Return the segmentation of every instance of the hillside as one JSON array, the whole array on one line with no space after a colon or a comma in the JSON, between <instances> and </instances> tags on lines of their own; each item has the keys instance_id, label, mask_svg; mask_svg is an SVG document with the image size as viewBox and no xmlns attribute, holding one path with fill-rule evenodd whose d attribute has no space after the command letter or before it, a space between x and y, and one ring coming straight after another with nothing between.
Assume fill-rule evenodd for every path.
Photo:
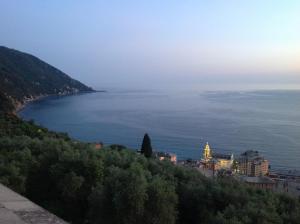
<instances>
[{"instance_id":1,"label":"hillside","mask_svg":"<svg viewBox=\"0 0 300 224\"><path fill-rule=\"evenodd\" d=\"M10 111L20 106L29 100L44 96L55 94L62 95L71 94L79 92L93 91L92 88L88 87L80 82L71 78L66 74L52 66L44 62L36 57L26 53L0 46L0 110Z\"/></svg>"}]
</instances>

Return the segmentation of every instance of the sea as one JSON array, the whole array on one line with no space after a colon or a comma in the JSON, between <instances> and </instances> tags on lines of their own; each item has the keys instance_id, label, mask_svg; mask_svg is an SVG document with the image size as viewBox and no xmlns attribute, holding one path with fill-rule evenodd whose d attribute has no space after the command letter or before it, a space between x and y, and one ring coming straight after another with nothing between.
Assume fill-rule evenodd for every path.
<instances>
[{"instance_id":1,"label":"sea","mask_svg":"<svg viewBox=\"0 0 300 224\"><path fill-rule=\"evenodd\" d=\"M209 142L213 152L229 154L233 153L235 157L247 150L257 150L269 161L273 170L300 170L300 91L284 90L234 91L196 91L112 90L112 91L81 94L60 97L52 96L29 104L19 112L20 116L27 120L32 119L37 123L55 131L66 132L73 138L88 142L102 142L106 144L121 144L135 150L140 148L144 134L148 133L151 139L154 150L175 153L179 159L200 159L205 142Z\"/></svg>"}]
</instances>

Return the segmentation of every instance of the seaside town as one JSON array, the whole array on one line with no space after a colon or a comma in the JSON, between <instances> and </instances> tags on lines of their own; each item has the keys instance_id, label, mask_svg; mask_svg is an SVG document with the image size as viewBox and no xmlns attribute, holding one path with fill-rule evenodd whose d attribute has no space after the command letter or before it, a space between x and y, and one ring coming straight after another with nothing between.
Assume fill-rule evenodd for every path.
<instances>
[{"instance_id":1,"label":"seaside town","mask_svg":"<svg viewBox=\"0 0 300 224\"><path fill-rule=\"evenodd\" d=\"M300 197L300 174L297 170L291 171L275 171L271 170L269 161L257 151L251 150L246 151L236 157L232 154L224 154L218 153L211 149L210 145L207 142L202 152L202 157L197 160L192 160L192 159L177 161L176 154L166 153L159 153L159 160L167 159L176 164L189 167L192 167L198 170L204 175L212 178L220 176L228 177L232 177L247 184L260 189L265 189L280 193L286 193L295 197Z\"/></svg>"}]
</instances>

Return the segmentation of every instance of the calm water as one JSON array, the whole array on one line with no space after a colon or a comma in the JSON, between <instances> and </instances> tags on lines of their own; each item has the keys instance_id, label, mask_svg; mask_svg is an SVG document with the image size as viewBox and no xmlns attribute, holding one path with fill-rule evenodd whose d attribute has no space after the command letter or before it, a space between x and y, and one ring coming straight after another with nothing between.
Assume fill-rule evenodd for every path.
<instances>
[{"instance_id":1,"label":"calm water","mask_svg":"<svg viewBox=\"0 0 300 224\"><path fill-rule=\"evenodd\" d=\"M177 153L179 159L190 158L200 158L203 146L207 140L215 151L238 154L249 149L259 150L271 163L272 169L300 169L300 91L268 91L246 92L189 92L182 93L166 92L114 91L114 92L86 94L64 97L51 97L29 105L19 114L26 119L33 119L37 122L53 130L68 132L72 137L86 141L102 141L107 144L117 143L136 148L140 146L144 133L148 132L152 140L153 147L158 150Z\"/></svg>"}]
</instances>

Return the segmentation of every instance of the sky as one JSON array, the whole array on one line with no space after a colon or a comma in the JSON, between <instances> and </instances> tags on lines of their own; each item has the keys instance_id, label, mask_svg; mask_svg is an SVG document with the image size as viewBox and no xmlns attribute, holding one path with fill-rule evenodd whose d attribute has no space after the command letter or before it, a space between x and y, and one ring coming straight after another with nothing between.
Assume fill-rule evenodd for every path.
<instances>
[{"instance_id":1,"label":"sky","mask_svg":"<svg viewBox=\"0 0 300 224\"><path fill-rule=\"evenodd\" d=\"M229 88L245 86L276 88L298 88L300 84L300 0L294 0L196 0L105 0L91 0L87 1L77 0L0 0L0 45L31 53L75 78L97 89L114 88L201 88Z\"/></svg>"}]
</instances>

